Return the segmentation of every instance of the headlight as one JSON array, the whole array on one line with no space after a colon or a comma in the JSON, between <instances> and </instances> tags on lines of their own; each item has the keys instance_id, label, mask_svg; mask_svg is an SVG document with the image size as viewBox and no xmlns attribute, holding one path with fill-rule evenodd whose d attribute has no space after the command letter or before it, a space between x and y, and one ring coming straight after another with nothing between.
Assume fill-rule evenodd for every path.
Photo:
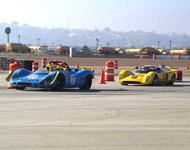
<instances>
[{"instance_id":1,"label":"headlight","mask_svg":"<svg viewBox=\"0 0 190 150\"><path fill-rule=\"evenodd\" d=\"M150 80L150 76L147 76L146 78L146 82L148 82Z\"/></svg>"},{"instance_id":2,"label":"headlight","mask_svg":"<svg viewBox=\"0 0 190 150\"><path fill-rule=\"evenodd\" d=\"M44 79L44 80L39 83L42 85L47 85L50 81L52 78L52 76L50 75L48 76Z\"/></svg>"}]
</instances>

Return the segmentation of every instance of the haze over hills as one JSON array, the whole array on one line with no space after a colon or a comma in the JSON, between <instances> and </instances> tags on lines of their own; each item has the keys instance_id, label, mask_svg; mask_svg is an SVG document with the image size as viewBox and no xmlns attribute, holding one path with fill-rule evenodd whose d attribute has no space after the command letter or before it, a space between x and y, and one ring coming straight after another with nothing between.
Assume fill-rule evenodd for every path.
<instances>
[{"instance_id":1,"label":"haze over hills","mask_svg":"<svg viewBox=\"0 0 190 150\"><path fill-rule=\"evenodd\" d=\"M35 27L25 24L21 25L17 22L13 22L10 24L4 23L0 23L0 44L5 44L7 41L7 36L4 31L6 27L11 27L10 42L13 43L18 43L18 38L19 34L21 43L28 45L37 45L38 41L37 39L40 38L40 45L47 45L51 47L54 47L58 45L77 46L81 47L85 45L89 47L96 47L96 38L100 39L99 40L99 46L121 47L130 48L140 48L149 46L150 47L158 47L158 41L160 41L160 48L169 49L170 47L170 39L171 41L171 45L172 49L176 48L177 49L190 47L190 35L184 34L170 33L160 34L153 31L151 32L145 32L140 30L134 31L125 32L117 31L112 31L108 26L102 30L96 29L92 30L86 29L79 29L57 28L53 28L49 29L45 27L43 28L39 27Z\"/></svg>"}]
</instances>

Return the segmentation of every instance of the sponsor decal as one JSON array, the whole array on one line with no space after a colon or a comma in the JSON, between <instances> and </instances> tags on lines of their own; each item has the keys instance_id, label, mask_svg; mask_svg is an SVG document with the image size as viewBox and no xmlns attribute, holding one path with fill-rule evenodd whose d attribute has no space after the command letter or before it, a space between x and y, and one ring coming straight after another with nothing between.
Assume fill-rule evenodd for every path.
<instances>
[{"instance_id":1,"label":"sponsor decal","mask_svg":"<svg viewBox=\"0 0 190 150\"><path fill-rule=\"evenodd\" d=\"M75 83L75 77L73 76L71 76L71 80L70 80L72 85L76 84Z\"/></svg>"},{"instance_id":2,"label":"sponsor decal","mask_svg":"<svg viewBox=\"0 0 190 150\"><path fill-rule=\"evenodd\" d=\"M68 75L66 78L67 82L69 79Z\"/></svg>"},{"instance_id":3,"label":"sponsor decal","mask_svg":"<svg viewBox=\"0 0 190 150\"><path fill-rule=\"evenodd\" d=\"M32 76L28 76L27 78L32 79L34 79L38 77L37 75L30 75Z\"/></svg>"},{"instance_id":4,"label":"sponsor decal","mask_svg":"<svg viewBox=\"0 0 190 150\"><path fill-rule=\"evenodd\" d=\"M135 79L139 76L132 76L132 79Z\"/></svg>"}]
</instances>

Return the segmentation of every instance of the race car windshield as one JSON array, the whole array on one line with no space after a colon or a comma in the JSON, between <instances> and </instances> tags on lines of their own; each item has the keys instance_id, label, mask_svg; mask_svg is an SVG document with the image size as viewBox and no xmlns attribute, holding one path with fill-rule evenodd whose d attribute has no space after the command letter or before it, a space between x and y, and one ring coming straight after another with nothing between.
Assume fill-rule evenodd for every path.
<instances>
[{"instance_id":1,"label":"race car windshield","mask_svg":"<svg viewBox=\"0 0 190 150\"><path fill-rule=\"evenodd\" d=\"M156 71L152 69L148 68L150 67L141 66L143 67L139 67L136 71L135 69L135 73L147 73L151 71Z\"/></svg>"},{"instance_id":2,"label":"race car windshield","mask_svg":"<svg viewBox=\"0 0 190 150\"><path fill-rule=\"evenodd\" d=\"M44 69L42 70L38 70L35 72L33 73L41 75L46 75L50 72L48 72Z\"/></svg>"}]
</instances>

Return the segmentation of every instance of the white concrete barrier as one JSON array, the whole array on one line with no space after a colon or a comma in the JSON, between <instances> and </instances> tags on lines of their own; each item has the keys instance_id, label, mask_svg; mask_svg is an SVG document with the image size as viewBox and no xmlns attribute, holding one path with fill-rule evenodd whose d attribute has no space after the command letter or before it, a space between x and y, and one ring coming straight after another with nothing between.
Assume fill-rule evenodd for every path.
<instances>
[{"instance_id":1,"label":"white concrete barrier","mask_svg":"<svg viewBox=\"0 0 190 150\"><path fill-rule=\"evenodd\" d=\"M70 49L70 57L76 57L76 48L72 47Z\"/></svg>"},{"instance_id":2,"label":"white concrete barrier","mask_svg":"<svg viewBox=\"0 0 190 150\"><path fill-rule=\"evenodd\" d=\"M177 59L177 55L156 55L156 59ZM190 59L190 55L180 55L180 59L190 60L188 59Z\"/></svg>"},{"instance_id":3,"label":"white concrete barrier","mask_svg":"<svg viewBox=\"0 0 190 150\"><path fill-rule=\"evenodd\" d=\"M172 55L156 55L156 59L173 59Z\"/></svg>"},{"instance_id":4,"label":"white concrete barrier","mask_svg":"<svg viewBox=\"0 0 190 150\"><path fill-rule=\"evenodd\" d=\"M185 55L187 56L180 56L180 59L184 59L189 60L190 59L190 55Z\"/></svg>"}]
</instances>

